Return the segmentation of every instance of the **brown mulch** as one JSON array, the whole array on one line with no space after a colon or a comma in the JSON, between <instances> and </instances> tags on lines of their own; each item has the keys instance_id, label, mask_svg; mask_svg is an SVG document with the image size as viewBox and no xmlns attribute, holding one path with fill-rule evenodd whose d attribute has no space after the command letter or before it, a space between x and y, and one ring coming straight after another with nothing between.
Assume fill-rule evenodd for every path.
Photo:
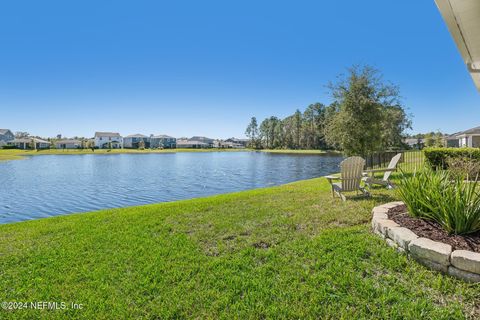
<instances>
[{"instance_id":1,"label":"brown mulch","mask_svg":"<svg viewBox=\"0 0 480 320\"><path fill-rule=\"evenodd\" d=\"M468 250L480 253L480 232L478 232L466 235L449 235L439 224L435 222L409 216L405 206L401 206L389 210L388 217L401 226L409 229L418 236L428 238L432 240L437 241L451 245L453 250Z\"/></svg>"}]
</instances>

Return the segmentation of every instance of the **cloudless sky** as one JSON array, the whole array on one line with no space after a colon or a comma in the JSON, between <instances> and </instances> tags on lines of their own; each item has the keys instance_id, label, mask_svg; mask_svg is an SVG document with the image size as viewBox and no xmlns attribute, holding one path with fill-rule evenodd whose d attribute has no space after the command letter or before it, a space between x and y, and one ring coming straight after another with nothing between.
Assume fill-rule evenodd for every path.
<instances>
[{"instance_id":1,"label":"cloudless sky","mask_svg":"<svg viewBox=\"0 0 480 320\"><path fill-rule=\"evenodd\" d=\"M369 64L381 70L385 78L400 86L404 103L413 117L414 132L438 130L451 133L480 125L479 111L480 95L475 88L433 0L414 0L392 1L379 0L293 1L181 1L120 1L52 1L17 0L0 2L0 127L42 136L53 136L60 133L66 136L93 136L94 131L117 131L124 135L136 133L153 134L167 133L176 137L198 135L222 138L242 136L251 116L255 116L260 120L271 115L284 117L315 102L330 103L331 99L325 85L352 64Z\"/></svg>"}]
</instances>

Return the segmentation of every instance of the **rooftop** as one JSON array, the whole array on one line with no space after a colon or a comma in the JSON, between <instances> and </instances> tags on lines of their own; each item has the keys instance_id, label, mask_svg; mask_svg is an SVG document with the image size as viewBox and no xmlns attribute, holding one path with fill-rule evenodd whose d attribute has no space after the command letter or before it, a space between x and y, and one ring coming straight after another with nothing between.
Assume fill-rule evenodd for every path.
<instances>
[{"instance_id":1,"label":"rooftop","mask_svg":"<svg viewBox=\"0 0 480 320\"><path fill-rule=\"evenodd\" d=\"M49 143L51 142L42 139L30 137L26 137L28 138L17 138L12 141L14 143L29 143L33 140L32 139L37 143Z\"/></svg>"},{"instance_id":2,"label":"rooftop","mask_svg":"<svg viewBox=\"0 0 480 320\"><path fill-rule=\"evenodd\" d=\"M177 146L180 145L184 144L185 145L208 145L204 142L195 140L177 140Z\"/></svg>"},{"instance_id":3,"label":"rooftop","mask_svg":"<svg viewBox=\"0 0 480 320\"><path fill-rule=\"evenodd\" d=\"M134 135L129 135L124 138L148 138L148 136L140 134L132 134Z\"/></svg>"},{"instance_id":4,"label":"rooftop","mask_svg":"<svg viewBox=\"0 0 480 320\"><path fill-rule=\"evenodd\" d=\"M480 126L478 126L467 130L456 133L451 135L450 137L456 137L468 134L480 134Z\"/></svg>"},{"instance_id":5,"label":"rooftop","mask_svg":"<svg viewBox=\"0 0 480 320\"><path fill-rule=\"evenodd\" d=\"M101 137L99 136L106 137L120 137L122 136L118 133L114 132L95 132L95 137Z\"/></svg>"}]
</instances>

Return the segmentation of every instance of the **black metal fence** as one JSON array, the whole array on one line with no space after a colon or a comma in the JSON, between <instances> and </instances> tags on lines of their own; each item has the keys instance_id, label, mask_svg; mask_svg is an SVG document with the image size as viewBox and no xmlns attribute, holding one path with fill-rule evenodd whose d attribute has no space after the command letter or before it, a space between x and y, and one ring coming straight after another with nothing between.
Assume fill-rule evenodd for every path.
<instances>
[{"instance_id":1,"label":"black metal fence","mask_svg":"<svg viewBox=\"0 0 480 320\"><path fill-rule=\"evenodd\" d=\"M397 167L398 168L406 172L412 172L422 168L425 162L425 158L423 152L419 150L400 150L398 151L388 151L376 152L368 155L364 157L366 161L366 169L372 169L383 168L387 167L393 157L399 153L402 153L402 156Z\"/></svg>"}]
</instances>

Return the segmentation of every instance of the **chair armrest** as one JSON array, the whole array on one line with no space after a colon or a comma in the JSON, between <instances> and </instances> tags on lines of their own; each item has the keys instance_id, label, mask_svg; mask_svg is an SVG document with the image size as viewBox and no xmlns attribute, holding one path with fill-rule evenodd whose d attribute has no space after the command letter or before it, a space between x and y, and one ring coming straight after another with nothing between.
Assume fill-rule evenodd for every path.
<instances>
[{"instance_id":1,"label":"chair armrest","mask_svg":"<svg viewBox=\"0 0 480 320\"><path fill-rule=\"evenodd\" d=\"M329 180L329 181L334 180L342 180L341 177L334 176L328 175L329 176L325 176L323 177Z\"/></svg>"},{"instance_id":2,"label":"chair armrest","mask_svg":"<svg viewBox=\"0 0 480 320\"><path fill-rule=\"evenodd\" d=\"M369 173L382 172L395 171L398 169L394 168L380 168L378 169L373 169L365 170L364 173Z\"/></svg>"}]
</instances>

